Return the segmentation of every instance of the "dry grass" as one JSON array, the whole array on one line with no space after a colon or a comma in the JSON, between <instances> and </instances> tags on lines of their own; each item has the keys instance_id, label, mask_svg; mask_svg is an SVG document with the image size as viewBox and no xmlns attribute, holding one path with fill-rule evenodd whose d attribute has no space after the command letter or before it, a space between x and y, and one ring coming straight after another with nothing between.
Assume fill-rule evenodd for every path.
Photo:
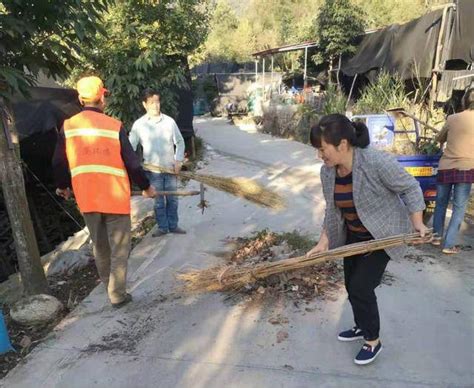
<instances>
[{"instance_id":1,"label":"dry grass","mask_svg":"<svg viewBox=\"0 0 474 388\"><path fill-rule=\"evenodd\" d=\"M238 177L236 178L229 178L206 174L202 174L186 171L181 171L179 176L197 181L221 191L223 191L238 197L243 198L260 206L271 208L277 210L283 210L286 206L284 199L277 194L265 188L258 183L251 179ZM175 173L173 171L159 167L146 164L143 166L153 172Z\"/></svg>"},{"instance_id":2,"label":"dry grass","mask_svg":"<svg viewBox=\"0 0 474 388\"><path fill-rule=\"evenodd\" d=\"M420 233L412 233L358 243L348 245L321 253L308 256L301 256L273 262L269 262L259 263L255 265L234 265L216 266L209 269L199 270L194 270L178 275L178 279L184 282L184 290L188 292L208 292L217 291L236 290L272 275L295 270L321 264L331 260L340 259L406 244L413 243L420 240ZM424 241L428 241L431 235L425 238Z\"/></svg>"}]
</instances>

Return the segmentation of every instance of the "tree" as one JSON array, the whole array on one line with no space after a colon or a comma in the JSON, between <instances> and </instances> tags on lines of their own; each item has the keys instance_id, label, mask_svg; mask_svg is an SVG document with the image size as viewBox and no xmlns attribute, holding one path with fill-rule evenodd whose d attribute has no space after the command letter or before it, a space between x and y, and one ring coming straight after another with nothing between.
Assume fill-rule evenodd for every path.
<instances>
[{"instance_id":1,"label":"tree","mask_svg":"<svg viewBox=\"0 0 474 388\"><path fill-rule=\"evenodd\" d=\"M18 260L23 287L26 294L30 295L42 293L49 293L47 283L41 263L39 251L29 211L24 185L23 172L14 148L9 144L7 135L8 131L6 127L7 122L5 113L0 104L0 178L2 183L3 197L8 212L11 228L15 243L15 250Z\"/></svg>"},{"instance_id":2,"label":"tree","mask_svg":"<svg viewBox=\"0 0 474 388\"><path fill-rule=\"evenodd\" d=\"M225 60L234 60L240 55L235 50L234 44L237 30L239 26L239 21L235 12L228 3L228 0L219 0L217 3L211 19L208 38L204 44L204 53L202 60L214 60L218 59Z\"/></svg>"},{"instance_id":3,"label":"tree","mask_svg":"<svg viewBox=\"0 0 474 388\"><path fill-rule=\"evenodd\" d=\"M350 0L326 0L319 13L316 19L316 26L315 31L319 46L318 52L312 58L317 65L325 62L329 63L330 72L332 68L333 60L340 55L353 54L356 50L355 39L364 34L364 22L362 10L358 7L351 4Z\"/></svg>"},{"instance_id":4,"label":"tree","mask_svg":"<svg viewBox=\"0 0 474 388\"><path fill-rule=\"evenodd\" d=\"M27 88L35 83L36 78L41 71L46 75L56 78L66 76L71 68L78 63L78 55L81 49L78 43L83 42L87 43L89 35L104 31L99 22L101 13L105 11L109 0L89 0L85 1L67 0L62 0L60 6L55 2L44 0L8 0L0 2L0 97L7 99L15 92L27 92ZM82 48L89 49L84 44Z\"/></svg>"},{"instance_id":5,"label":"tree","mask_svg":"<svg viewBox=\"0 0 474 388\"><path fill-rule=\"evenodd\" d=\"M241 1L219 0L213 13L210 25L210 32L207 40L204 45L204 54L196 60L200 61L219 60L245 62L254 60L251 55L255 51L290 43L295 43L308 39L309 32L313 18L313 11L318 8L322 0L253 0ZM277 59L278 63L286 68L285 61ZM295 63L294 57L290 62Z\"/></svg>"},{"instance_id":6,"label":"tree","mask_svg":"<svg viewBox=\"0 0 474 388\"><path fill-rule=\"evenodd\" d=\"M382 28L395 23L401 24L421 16L428 11L427 3L426 0L398 0L394 1L382 0L353 0L354 4L359 5L366 15L367 25L368 28Z\"/></svg>"},{"instance_id":7,"label":"tree","mask_svg":"<svg viewBox=\"0 0 474 388\"><path fill-rule=\"evenodd\" d=\"M105 11L107 0L89 0L80 2L75 0L62 0L61 4L45 0L30 1L26 0L0 1L0 175L2 187L12 229L24 292L29 295L49 292L47 283L42 266L26 197L22 170L18 155L18 145L10 141L10 131L15 132L9 102L13 93L27 93L29 86L33 85L40 72L53 77L65 76L69 68L76 63L79 50L78 42L85 39L88 34L102 30L98 22L100 12ZM7 117L12 118L10 128L7 128Z\"/></svg>"},{"instance_id":8,"label":"tree","mask_svg":"<svg viewBox=\"0 0 474 388\"><path fill-rule=\"evenodd\" d=\"M162 96L162 108L167 114L176 115L177 109L176 90L187 86L185 75L188 56L196 50L205 40L208 32L208 13L209 4L207 0L163 0L159 2L127 0L115 3L104 18L104 24L107 34L94 36L91 43L94 49L89 51L82 50L81 64L70 77L69 82L74 83L78 77L92 71L101 77L112 94L107 99L107 113L121 120L128 128L143 112L140 96L141 91L147 87L159 89Z\"/></svg>"},{"instance_id":9,"label":"tree","mask_svg":"<svg viewBox=\"0 0 474 388\"><path fill-rule=\"evenodd\" d=\"M316 19L320 9L325 2L324 0L218 0L212 17L209 37L204 46L202 55L194 57L194 63L212 60L234 60L242 62L253 60L250 53L279 45L295 43L311 40L318 40L319 36ZM438 4L447 0L346 0L345 4L359 15L362 9L366 28L380 28L395 23L404 23L420 16L429 10L430 5ZM298 58L296 54L283 59L279 56L275 58L275 64L284 70L294 66ZM324 58L324 53L316 58L318 63L327 62L328 58ZM352 28L352 23L349 19L348 27Z\"/></svg>"}]
</instances>

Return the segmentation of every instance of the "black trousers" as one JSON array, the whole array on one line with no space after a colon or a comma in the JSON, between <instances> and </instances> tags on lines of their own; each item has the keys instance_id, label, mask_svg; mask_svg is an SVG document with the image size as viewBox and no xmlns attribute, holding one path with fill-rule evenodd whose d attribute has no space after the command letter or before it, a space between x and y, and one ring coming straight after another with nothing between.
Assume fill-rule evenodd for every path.
<instances>
[{"instance_id":1,"label":"black trousers","mask_svg":"<svg viewBox=\"0 0 474 388\"><path fill-rule=\"evenodd\" d=\"M345 285L352 308L354 317L355 325L362 330L365 340L371 341L379 338L380 323L379 314L375 289L380 283L387 264L390 259L385 251L376 251L366 255L359 255L344 259L344 265Z\"/></svg>"}]
</instances>

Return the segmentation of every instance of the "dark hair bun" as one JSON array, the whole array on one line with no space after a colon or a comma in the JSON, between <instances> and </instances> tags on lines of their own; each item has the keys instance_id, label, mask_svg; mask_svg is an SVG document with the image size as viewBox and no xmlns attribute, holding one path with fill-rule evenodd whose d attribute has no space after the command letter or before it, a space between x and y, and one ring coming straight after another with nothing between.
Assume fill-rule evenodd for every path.
<instances>
[{"instance_id":1,"label":"dark hair bun","mask_svg":"<svg viewBox=\"0 0 474 388\"><path fill-rule=\"evenodd\" d=\"M360 121L355 121L357 122L352 122L353 127L354 125L356 137L355 141L353 145L357 147L364 148L365 148L370 144L370 140L369 131L367 127L364 123Z\"/></svg>"},{"instance_id":2,"label":"dark hair bun","mask_svg":"<svg viewBox=\"0 0 474 388\"><path fill-rule=\"evenodd\" d=\"M323 140L327 143L337 147L343 139L347 140L349 144L355 147L364 148L368 146L370 142L368 128L363 122L351 122L345 115L339 114L331 114L322 117L317 125L311 128L310 137L311 144L316 148L320 148Z\"/></svg>"}]
</instances>

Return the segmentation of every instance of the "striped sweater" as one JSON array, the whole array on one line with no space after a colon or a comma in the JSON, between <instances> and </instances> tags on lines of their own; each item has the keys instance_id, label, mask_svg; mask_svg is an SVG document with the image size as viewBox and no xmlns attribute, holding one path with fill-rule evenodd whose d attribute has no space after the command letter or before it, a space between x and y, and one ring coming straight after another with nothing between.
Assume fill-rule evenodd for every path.
<instances>
[{"instance_id":1,"label":"striped sweater","mask_svg":"<svg viewBox=\"0 0 474 388\"><path fill-rule=\"evenodd\" d=\"M341 210L346 226L349 238L352 242L369 240L374 238L365 227L359 218L353 199L353 195L352 172L348 175L343 177L336 176L335 182L334 197L335 205Z\"/></svg>"}]
</instances>

